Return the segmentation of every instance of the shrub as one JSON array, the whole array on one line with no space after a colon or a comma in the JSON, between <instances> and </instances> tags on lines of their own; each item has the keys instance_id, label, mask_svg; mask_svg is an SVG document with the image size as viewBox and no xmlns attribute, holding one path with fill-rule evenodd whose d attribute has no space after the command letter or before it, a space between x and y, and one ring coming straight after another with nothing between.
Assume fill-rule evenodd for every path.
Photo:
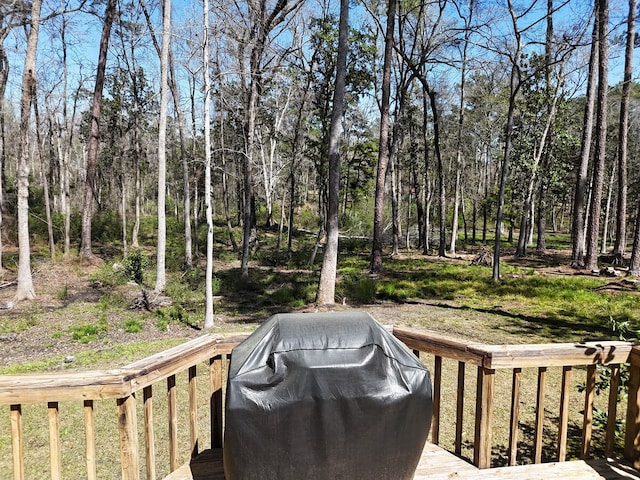
<instances>
[{"instance_id":1,"label":"shrub","mask_svg":"<svg viewBox=\"0 0 640 480\"><path fill-rule=\"evenodd\" d=\"M125 275L131 280L135 281L137 284L142 285L144 277L144 271L148 265L148 259L140 249L136 249L128 253L123 262Z\"/></svg>"}]
</instances>

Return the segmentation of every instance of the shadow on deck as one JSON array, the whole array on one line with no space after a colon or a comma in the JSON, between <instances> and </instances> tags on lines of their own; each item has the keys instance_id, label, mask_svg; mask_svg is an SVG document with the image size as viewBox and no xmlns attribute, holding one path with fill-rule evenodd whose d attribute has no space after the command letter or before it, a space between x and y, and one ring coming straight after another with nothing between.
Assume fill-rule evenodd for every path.
<instances>
[{"instance_id":1,"label":"shadow on deck","mask_svg":"<svg viewBox=\"0 0 640 480\"><path fill-rule=\"evenodd\" d=\"M640 479L640 473L623 463L611 460L570 461L505 467L481 470L464 460L438 446L427 442L413 480L446 480L450 479L469 480L483 479L538 480L597 480ZM165 478L165 480L225 480L223 469L222 450L206 450L188 464L184 465Z\"/></svg>"}]
</instances>

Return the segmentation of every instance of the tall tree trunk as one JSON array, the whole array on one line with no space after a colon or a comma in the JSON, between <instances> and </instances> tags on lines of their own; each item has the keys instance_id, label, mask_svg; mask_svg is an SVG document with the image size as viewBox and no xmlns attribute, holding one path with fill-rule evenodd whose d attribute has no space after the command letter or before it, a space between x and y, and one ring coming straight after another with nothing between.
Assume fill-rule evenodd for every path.
<instances>
[{"instance_id":1,"label":"tall tree trunk","mask_svg":"<svg viewBox=\"0 0 640 480\"><path fill-rule=\"evenodd\" d=\"M162 44L160 66L160 104L158 138L158 198L157 215L158 219L157 244L156 281L154 290L157 294L165 291L166 284L166 160L166 136L167 130L168 86L169 55L171 31L171 0L163 0L162 7L163 17Z\"/></svg>"},{"instance_id":2,"label":"tall tree trunk","mask_svg":"<svg viewBox=\"0 0 640 480\"><path fill-rule=\"evenodd\" d=\"M606 156L607 122L608 61L608 0L596 0L597 8L596 16L598 17L598 83L596 125L596 147L593 173L592 190L593 194L589 211L589 219L586 238L587 248L585 262L587 270L598 270L598 243L602 197Z\"/></svg>"},{"instance_id":3,"label":"tall tree trunk","mask_svg":"<svg viewBox=\"0 0 640 480\"><path fill-rule=\"evenodd\" d=\"M27 41L27 45L21 89L19 147L18 157L19 161L17 175L18 201L17 199L19 259L17 285L15 296L15 301L35 299L35 294L31 272L30 255L30 247L28 221L29 211L28 199L29 193L29 122L31 114L31 105L36 82L35 74L36 70L36 57L40 20L41 0L33 0L31 10L31 22Z\"/></svg>"},{"instance_id":4,"label":"tall tree trunk","mask_svg":"<svg viewBox=\"0 0 640 480\"><path fill-rule=\"evenodd\" d=\"M108 0L105 11L105 16L100 40L99 53L93 97L91 110L90 129L85 182L80 253L81 257L88 258L93 257L91 231L91 225L93 210L97 160L100 141L100 124L102 100L110 33L116 10L117 0Z\"/></svg>"},{"instance_id":5,"label":"tall tree trunk","mask_svg":"<svg viewBox=\"0 0 640 480\"><path fill-rule=\"evenodd\" d=\"M440 148L439 123L439 112L437 107L435 91L427 87L427 92L429 96L433 118L434 138L434 147L436 158L438 177L439 207L439 238L438 255L442 257L446 257L446 199L444 179L444 172L442 158Z\"/></svg>"},{"instance_id":6,"label":"tall tree trunk","mask_svg":"<svg viewBox=\"0 0 640 480\"><path fill-rule=\"evenodd\" d=\"M349 0L341 0L340 7L338 50L336 69L336 76L330 128L328 157L329 165L329 185L327 212L327 237L320 276L316 300L319 305L330 305L335 303L335 286L337 270L339 223L340 154L339 144L340 136L340 125L344 110L344 99L346 79L348 43L349 15Z\"/></svg>"},{"instance_id":7,"label":"tall tree trunk","mask_svg":"<svg viewBox=\"0 0 640 480\"><path fill-rule=\"evenodd\" d=\"M607 244L609 236L609 226L611 215L611 203L613 191L614 183L616 176L617 170L617 166L614 164L611 169L611 173L610 173L607 191L607 195L605 203L605 212L603 221L602 236L602 240L601 244L600 253L605 254L607 253Z\"/></svg>"},{"instance_id":8,"label":"tall tree trunk","mask_svg":"<svg viewBox=\"0 0 640 480\"><path fill-rule=\"evenodd\" d=\"M3 224L4 202L4 167L6 159L5 134L5 119L4 100L8 78L9 62L7 54L3 44L5 38L9 30L1 32L0 39L0 275L4 274L3 257L3 240L2 242L4 228Z\"/></svg>"},{"instance_id":9,"label":"tall tree trunk","mask_svg":"<svg viewBox=\"0 0 640 480\"><path fill-rule=\"evenodd\" d=\"M627 22L627 37L625 53L625 67L620 110L618 152L618 191L616 221L616 233L613 256L622 264L626 246L627 189L627 171L629 110L631 85L633 69L633 53L636 34L635 30L636 0L629 0L629 10Z\"/></svg>"},{"instance_id":10,"label":"tall tree trunk","mask_svg":"<svg viewBox=\"0 0 640 480\"><path fill-rule=\"evenodd\" d=\"M588 67L587 88L581 140L580 160L577 173L572 220L572 255L571 266L580 269L585 267L585 205L588 173L592 139L598 68L598 16L596 15L594 21L590 57Z\"/></svg>"},{"instance_id":11,"label":"tall tree trunk","mask_svg":"<svg viewBox=\"0 0 640 480\"><path fill-rule=\"evenodd\" d=\"M633 243L629 269L628 274L636 277L640 276L640 206L638 206L638 211L636 217L634 232Z\"/></svg>"},{"instance_id":12,"label":"tall tree trunk","mask_svg":"<svg viewBox=\"0 0 640 480\"><path fill-rule=\"evenodd\" d=\"M545 89L547 98L551 95L552 91L551 75L552 71L553 39L553 13L554 9L553 4L553 0L547 0L547 9L545 47ZM537 224L538 232L536 249L539 253L543 253L546 249L546 208L547 182L546 175L542 174L539 179L538 197L538 209ZM544 150L541 165L541 171L545 173L551 166L552 159L553 129L553 121L550 126L551 127L544 146ZM547 109L547 117L552 117L551 113L552 108L548 104Z\"/></svg>"},{"instance_id":13,"label":"tall tree trunk","mask_svg":"<svg viewBox=\"0 0 640 480\"><path fill-rule=\"evenodd\" d=\"M205 211L207 223L207 234L205 288L206 297L204 323L204 328L210 328L214 326L213 281L213 220L211 198L211 150L210 127L211 116L210 111L211 81L209 73L209 18L208 14L209 8L209 4L208 0L204 0L203 5L203 65L204 87L205 92L204 99L204 117L205 183Z\"/></svg>"},{"instance_id":14,"label":"tall tree trunk","mask_svg":"<svg viewBox=\"0 0 640 480\"><path fill-rule=\"evenodd\" d=\"M464 123L466 75L468 47L470 42L470 36L472 31L470 27L474 12L475 0L469 0L469 14L468 18L464 18L465 25L464 40L461 62L460 75L460 95L458 105L458 118L456 134L456 161L455 163L456 171L454 191L454 201L451 238L449 251L451 255L456 255L456 244L458 233L458 222L461 193L461 183L462 171L464 167L463 158L463 145L462 136Z\"/></svg>"},{"instance_id":15,"label":"tall tree trunk","mask_svg":"<svg viewBox=\"0 0 640 480\"><path fill-rule=\"evenodd\" d=\"M383 229L383 221L386 174L390 156L389 149L390 109L391 75L391 68L393 51L396 8L396 0L389 0L387 14L387 23L385 35L385 44L383 68L381 109L379 147L374 206L374 219L372 249L370 271L375 273L382 271Z\"/></svg>"},{"instance_id":16,"label":"tall tree trunk","mask_svg":"<svg viewBox=\"0 0 640 480\"><path fill-rule=\"evenodd\" d=\"M500 174L500 184L498 196L498 207L496 215L495 236L493 258L493 266L492 279L496 282L500 280L501 233L504 213L504 198L508 173L512 144L513 129L514 125L515 98L520 86L520 80L517 61L514 61L512 66L510 84L510 93L505 132L505 138L504 151ZM516 57L519 62L519 46L518 49L518 56Z\"/></svg>"},{"instance_id":17,"label":"tall tree trunk","mask_svg":"<svg viewBox=\"0 0 640 480\"><path fill-rule=\"evenodd\" d=\"M32 92L32 100L34 112L36 129L37 150L40 158L41 171L43 186L43 192L45 207L45 214L47 226L49 251L51 261L55 260L55 241L53 229L51 206L49 188L48 169L44 168L51 163L43 161L48 157L52 159L56 157L52 153L53 148L50 142L53 137L53 129L50 127L48 135L50 148L45 152L43 140L40 133L44 128L40 117L35 83Z\"/></svg>"}]
</instances>

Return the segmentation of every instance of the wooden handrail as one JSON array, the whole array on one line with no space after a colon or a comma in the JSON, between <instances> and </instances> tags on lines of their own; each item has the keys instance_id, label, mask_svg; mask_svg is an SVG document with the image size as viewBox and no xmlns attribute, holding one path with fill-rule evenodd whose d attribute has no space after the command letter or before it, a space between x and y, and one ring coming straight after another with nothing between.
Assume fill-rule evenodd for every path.
<instances>
[{"instance_id":1,"label":"wooden handrail","mask_svg":"<svg viewBox=\"0 0 640 480\"><path fill-rule=\"evenodd\" d=\"M535 411L533 462L541 462L547 368L552 367L562 367L562 384L560 396L557 459L561 461L566 457L569 388L572 367L587 366L588 370L583 419L581 456L585 458L589 456L592 432L596 365L612 365L611 384L608 406L609 419L606 431L606 455L612 455L616 425L615 421L620 379L620 364L631 363L632 378L629 393L625 449L625 456L630 459L640 459L640 350L629 342L615 341L599 341L572 343L495 345L464 341L433 332L396 327L392 333L415 352L423 352L434 356L434 401L431 440L437 444L439 440L442 358L459 362L458 369L455 451L461 453L462 407L464 403L464 365L469 364L477 367L477 383L473 459L473 463L480 468L489 468L491 464L492 417L495 392L495 375L498 370L511 369L513 373L508 451L508 463L513 466L516 462L518 422L520 397L520 379L523 368L538 368L538 380Z\"/></svg>"},{"instance_id":2,"label":"wooden handrail","mask_svg":"<svg viewBox=\"0 0 640 480\"><path fill-rule=\"evenodd\" d=\"M96 433L93 409L93 400L116 399L117 421L120 443L120 457L121 477L125 480L138 480L140 475L140 451L138 429L136 393L142 391L144 406L145 451L147 478L156 479L155 466L156 461L152 403L152 386L166 379L167 384L170 467L172 471L178 467L176 374L188 371L189 423L192 456L198 453L196 382L196 365L209 361L210 374L219 376L210 380L212 406L211 445L218 446L222 437L222 361L246 335L205 335L118 369L26 375L0 375L0 405L10 405L14 480L24 479L24 441L22 428L22 404L43 403L48 405L51 478L60 478L62 468L59 450L58 401L84 401L85 452L88 480L96 479Z\"/></svg>"},{"instance_id":3,"label":"wooden handrail","mask_svg":"<svg viewBox=\"0 0 640 480\"><path fill-rule=\"evenodd\" d=\"M178 373L193 365L206 361L214 355L227 355L245 336L204 335L180 345L130 364L120 369L57 373L21 375L0 375L0 405L22 404L89 399L95 400L124 398L151 385Z\"/></svg>"}]
</instances>

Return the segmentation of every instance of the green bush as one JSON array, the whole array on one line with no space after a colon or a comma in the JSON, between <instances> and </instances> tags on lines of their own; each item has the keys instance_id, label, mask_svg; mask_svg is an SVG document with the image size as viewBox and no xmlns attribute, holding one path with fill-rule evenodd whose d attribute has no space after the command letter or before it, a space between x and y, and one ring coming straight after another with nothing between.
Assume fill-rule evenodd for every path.
<instances>
[{"instance_id":1,"label":"green bush","mask_svg":"<svg viewBox=\"0 0 640 480\"><path fill-rule=\"evenodd\" d=\"M140 249L135 249L127 254L123 262L124 272L128 279L135 281L139 285L143 285L144 275L144 271L148 265L148 259Z\"/></svg>"}]
</instances>

